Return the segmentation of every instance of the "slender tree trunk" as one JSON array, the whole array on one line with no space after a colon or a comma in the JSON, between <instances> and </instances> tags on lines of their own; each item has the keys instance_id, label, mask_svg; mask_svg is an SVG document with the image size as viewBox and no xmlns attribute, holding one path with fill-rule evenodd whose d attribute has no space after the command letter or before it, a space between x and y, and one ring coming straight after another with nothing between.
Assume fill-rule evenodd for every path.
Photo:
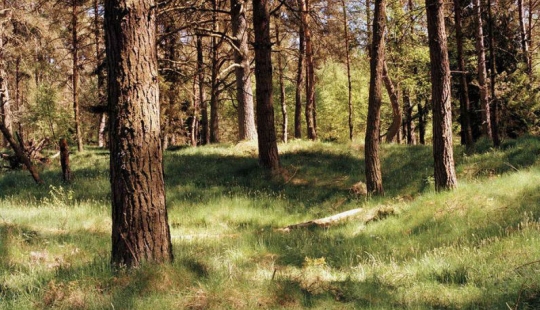
<instances>
[{"instance_id":1,"label":"slender tree trunk","mask_svg":"<svg viewBox=\"0 0 540 310\"><path fill-rule=\"evenodd\" d=\"M78 61L79 55L79 51L78 24L78 3L76 0L72 0L72 24L71 22L72 30L72 88L73 86L72 93L73 104L75 123L75 128L77 143L77 147L79 152L83 151L83 141L81 123L80 117L79 96L79 65Z\"/></svg>"},{"instance_id":2,"label":"slender tree trunk","mask_svg":"<svg viewBox=\"0 0 540 310\"><path fill-rule=\"evenodd\" d=\"M372 49L371 47L372 41L372 33L371 31L373 26L369 23L372 21L371 1L369 0L365 0L366 10L366 41L367 39L366 46L366 51L369 57L370 55L371 57L371 53Z\"/></svg>"},{"instance_id":3,"label":"slender tree trunk","mask_svg":"<svg viewBox=\"0 0 540 310\"><path fill-rule=\"evenodd\" d=\"M283 57L281 47L282 49L281 43L280 30L280 26L278 21L276 21L275 25L276 41L276 45L278 49L277 60L278 58L278 72L279 76L280 98L280 103L282 115L282 141L287 144L288 141L288 124L287 107L285 97L286 96L284 78Z\"/></svg>"},{"instance_id":4,"label":"slender tree trunk","mask_svg":"<svg viewBox=\"0 0 540 310\"><path fill-rule=\"evenodd\" d=\"M101 41L102 37L101 30L102 24L99 18L99 0L94 0L94 38L95 42L96 64L97 83L98 97L98 106L106 106L107 104L106 100L105 83L105 78L103 64L103 59L101 49ZM106 147L107 116L107 112L102 112L100 116L100 120L98 134L98 147Z\"/></svg>"},{"instance_id":5,"label":"slender tree trunk","mask_svg":"<svg viewBox=\"0 0 540 310\"><path fill-rule=\"evenodd\" d=\"M165 199L160 124L158 71L156 45L156 4L154 0L111 0L105 2L106 47L108 63L108 95L111 115L110 138L110 155L112 198L112 265L133 267L139 265L145 261L162 263L172 261L173 255Z\"/></svg>"},{"instance_id":6,"label":"slender tree trunk","mask_svg":"<svg viewBox=\"0 0 540 310\"><path fill-rule=\"evenodd\" d=\"M23 111L21 96L20 83L22 78L21 75L20 67L21 61L21 56L17 56L15 64L15 107L14 107L17 114L16 113L15 121L16 129L22 137L23 135L24 137L22 130L22 126L20 118L20 115L22 115L22 109Z\"/></svg>"},{"instance_id":7,"label":"slender tree trunk","mask_svg":"<svg viewBox=\"0 0 540 310\"><path fill-rule=\"evenodd\" d=\"M301 0L302 4L302 20L304 31L305 48L306 68L306 102L305 113L307 129L307 135L308 139L313 140L317 139L316 127L315 96L315 78L313 54L312 36L310 22L310 5L309 0Z\"/></svg>"},{"instance_id":8,"label":"slender tree trunk","mask_svg":"<svg viewBox=\"0 0 540 310\"><path fill-rule=\"evenodd\" d=\"M8 87L8 79L6 71L5 55L4 36L4 25L3 22L0 26L1 27L0 32L0 121L6 129L7 131L11 133L13 129L12 126L12 110ZM6 146L10 145L9 139L5 135L3 145Z\"/></svg>"},{"instance_id":9,"label":"slender tree trunk","mask_svg":"<svg viewBox=\"0 0 540 310\"><path fill-rule=\"evenodd\" d=\"M349 134L349 138L352 142L353 138L354 124L353 118L354 119L352 99L352 81L351 76L350 53L350 44L349 31L348 26L349 28L348 20L347 9L345 0L340 1L342 5L343 19L343 24L345 39L344 37L345 45L346 66L347 72L348 99L348 116Z\"/></svg>"},{"instance_id":10,"label":"slender tree trunk","mask_svg":"<svg viewBox=\"0 0 540 310\"><path fill-rule=\"evenodd\" d=\"M525 18L523 0L518 0L518 8L519 30L520 40L523 57L527 66L527 72L530 78L532 72L532 68L528 66L530 65L529 56L529 49L525 24ZM488 5L491 6L491 1L488 1ZM489 13L491 16L491 11Z\"/></svg>"},{"instance_id":11,"label":"slender tree trunk","mask_svg":"<svg viewBox=\"0 0 540 310\"><path fill-rule=\"evenodd\" d=\"M368 193L378 195L384 195L384 189L383 189L379 150L380 146L380 111L382 100L382 82L384 67L384 56L385 45L384 36L386 25L386 5L385 0L375 0L375 7L373 27L373 40L371 45L370 78L367 124L365 140L365 162L366 184Z\"/></svg>"},{"instance_id":12,"label":"slender tree trunk","mask_svg":"<svg viewBox=\"0 0 540 310\"><path fill-rule=\"evenodd\" d=\"M251 141L257 139L257 135L255 123L255 119L252 88L251 81L251 72L249 55L247 23L246 15L247 3L243 0L231 0L231 7L232 33L235 47L234 52L236 66L235 70L236 78L236 97L238 104L239 140L246 140Z\"/></svg>"},{"instance_id":13,"label":"slender tree trunk","mask_svg":"<svg viewBox=\"0 0 540 310\"><path fill-rule=\"evenodd\" d=\"M404 113L405 117L404 128L404 132L407 144L410 145L415 145L416 143L415 128L413 120L413 106L411 102L409 91L405 91L403 97Z\"/></svg>"},{"instance_id":14,"label":"slender tree trunk","mask_svg":"<svg viewBox=\"0 0 540 310\"><path fill-rule=\"evenodd\" d=\"M69 148L68 144L67 139L63 138L61 138L59 142L60 150L60 157L62 172L63 181L68 183L71 182L71 173L69 157Z\"/></svg>"},{"instance_id":15,"label":"slender tree trunk","mask_svg":"<svg viewBox=\"0 0 540 310\"><path fill-rule=\"evenodd\" d=\"M481 12L480 0L473 0L476 23L476 49L478 61L478 82L480 90L480 100L482 124L482 134L491 140L492 138L490 115L489 96L488 91L487 78L485 54L484 44L483 27Z\"/></svg>"},{"instance_id":16,"label":"slender tree trunk","mask_svg":"<svg viewBox=\"0 0 540 310\"><path fill-rule=\"evenodd\" d=\"M196 72L193 83L194 92L193 109L193 116L191 126L191 132L190 137L192 146L197 146L199 138L199 114L203 105L205 101L204 90L204 62L202 40L202 36L196 35L196 41L197 57ZM203 144L205 144L207 133L205 122L201 121L203 130L202 134Z\"/></svg>"},{"instance_id":17,"label":"slender tree trunk","mask_svg":"<svg viewBox=\"0 0 540 310\"><path fill-rule=\"evenodd\" d=\"M499 131L498 102L495 90L496 74L497 76L495 60L496 61L495 49L494 26L494 22L492 14L492 0L487 0L488 4L489 32L489 46L490 68L490 84L491 106L491 113L490 117L493 143L495 147L499 147L501 142L500 139ZM529 59L526 60L529 62Z\"/></svg>"},{"instance_id":18,"label":"slender tree trunk","mask_svg":"<svg viewBox=\"0 0 540 310\"><path fill-rule=\"evenodd\" d=\"M461 144L466 146L468 150L472 149L474 143L472 134L472 130L470 116L470 106L468 86L465 63L463 53L463 43L462 20L462 9L460 0L454 0L454 10L455 14L454 16L456 32L457 57L460 81L459 79L460 109L461 139Z\"/></svg>"},{"instance_id":19,"label":"slender tree trunk","mask_svg":"<svg viewBox=\"0 0 540 310\"><path fill-rule=\"evenodd\" d=\"M211 39L212 44L211 53L212 57L211 62L211 81L210 104L210 116L209 133L210 137L209 142L212 143L220 143L219 120L219 66L218 53L219 43L217 37L213 36ZM213 32L216 33L220 30L218 28L217 15L217 11L218 7L217 0L212 0L213 10L212 15L213 13Z\"/></svg>"},{"instance_id":20,"label":"slender tree trunk","mask_svg":"<svg viewBox=\"0 0 540 310\"><path fill-rule=\"evenodd\" d=\"M302 135L302 128L301 124L302 114L302 94L301 96L303 80L304 62L305 47L304 32L304 25L301 18L299 25L299 29L298 33L299 37L298 58L297 72L296 79L295 102L295 121L294 125L295 129L295 138L300 139ZM299 10L302 11L303 7L303 0L297 0ZM304 13L300 13L301 16Z\"/></svg>"},{"instance_id":21,"label":"slender tree trunk","mask_svg":"<svg viewBox=\"0 0 540 310\"><path fill-rule=\"evenodd\" d=\"M431 69L432 98L433 106L433 145L435 188L437 191L456 188L457 182L454 165L452 138L451 90L451 83L446 33L444 19L444 0L426 0L427 19Z\"/></svg>"},{"instance_id":22,"label":"slender tree trunk","mask_svg":"<svg viewBox=\"0 0 540 310\"><path fill-rule=\"evenodd\" d=\"M393 84L393 83L388 74L388 70L386 60L383 60L383 81L389 96L392 108L392 112L393 118L392 123L387 132L386 137L386 142L390 143L395 140L398 134L401 127L402 117L402 113L399 101L398 93Z\"/></svg>"},{"instance_id":23,"label":"slender tree trunk","mask_svg":"<svg viewBox=\"0 0 540 310\"><path fill-rule=\"evenodd\" d=\"M427 117L428 111L427 106L423 106L419 101L418 106L418 122L419 140L420 144L425 145L425 136L427 121Z\"/></svg>"},{"instance_id":24,"label":"slender tree trunk","mask_svg":"<svg viewBox=\"0 0 540 310\"><path fill-rule=\"evenodd\" d=\"M272 44L270 34L270 17L268 11L268 0L253 0L253 23L255 38L254 46L255 52L255 68L257 109L256 107L259 156L259 162L261 166L271 171L277 171L280 166L274 120L274 113L272 95L272 62L271 58L272 48Z\"/></svg>"}]
</instances>

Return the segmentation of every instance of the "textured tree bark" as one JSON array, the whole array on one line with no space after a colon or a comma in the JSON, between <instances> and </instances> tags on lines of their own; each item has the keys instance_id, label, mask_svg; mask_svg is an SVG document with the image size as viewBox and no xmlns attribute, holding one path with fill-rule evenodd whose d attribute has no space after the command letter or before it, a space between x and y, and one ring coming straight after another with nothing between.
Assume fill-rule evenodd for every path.
<instances>
[{"instance_id":1,"label":"textured tree bark","mask_svg":"<svg viewBox=\"0 0 540 310\"><path fill-rule=\"evenodd\" d=\"M386 142L390 143L395 140L398 134L401 127L402 117L402 113L399 101L398 93L393 84L388 74L388 70L386 60L383 60L383 81L391 101L393 116L392 123L387 132L386 137Z\"/></svg>"},{"instance_id":2,"label":"textured tree bark","mask_svg":"<svg viewBox=\"0 0 540 310\"><path fill-rule=\"evenodd\" d=\"M211 52L211 80L210 101L209 138L209 143L219 143L220 141L220 100L219 96L220 92L218 88L220 83L219 78L219 68L220 68L218 56L218 51L220 44L217 37L213 36L211 38L212 45ZM217 18L218 0L212 0L212 30L215 34L219 32L219 27Z\"/></svg>"},{"instance_id":3,"label":"textured tree bark","mask_svg":"<svg viewBox=\"0 0 540 310\"><path fill-rule=\"evenodd\" d=\"M373 29L373 40L371 44L370 79L368 110L367 124L365 140L365 162L366 184L368 193L378 195L384 195L384 189L383 189L379 150L380 146L380 111L382 100L382 82L384 63L384 55L385 45L384 36L386 25L386 21L385 0L375 0L375 7Z\"/></svg>"},{"instance_id":4,"label":"textured tree bark","mask_svg":"<svg viewBox=\"0 0 540 310\"><path fill-rule=\"evenodd\" d=\"M426 0L426 4L428 27L428 33L430 56L433 111L433 147L435 188L437 191L456 188L457 182L454 165L452 138L451 90L450 85L451 85L447 41L444 20L444 0Z\"/></svg>"},{"instance_id":5,"label":"textured tree bark","mask_svg":"<svg viewBox=\"0 0 540 310\"><path fill-rule=\"evenodd\" d=\"M71 182L71 173L69 157L69 147L67 141L67 139L63 138L59 140L60 152L60 160L61 164L63 181L66 182Z\"/></svg>"},{"instance_id":6,"label":"textured tree bark","mask_svg":"<svg viewBox=\"0 0 540 310\"><path fill-rule=\"evenodd\" d=\"M491 140L492 136L490 116L489 94L488 92L487 77L486 62L484 44L483 26L481 11L480 0L473 0L476 23L476 49L478 61L478 80L480 91L480 100L482 124L482 134Z\"/></svg>"},{"instance_id":7,"label":"textured tree bark","mask_svg":"<svg viewBox=\"0 0 540 310\"><path fill-rule=\"evenodd\" d=\"M460 77L459 81L460 107L461 140L461 144L466 146L469 151L472 148L474 143L472 134L472 130L470 118L470 106L468 86L464 57L463 56L463 43L462 20L462 9L460 0L454 0L454 16L456 32L457 58Z\"/></svg>"},{"instance_id":8,"label":"textured tree bark","mask_svg":"<svg viewBox=\"0 0 540 310\"><path fill-rule=\"evenodd\" d=\"M8 82L6 70L5 58L4 51L5 53L4 40L4 26L3 22L0 26L0 121L8 132L12 133L12 117L8 86ZM4 137L3 145L6 146L10 145L9 139L6 137Z\"/></svg>"},{"instance_id":9,"label":"textured tree bark","mask_svg":"<svg viewBox=\"0 0 540 310\"><path fill-rule=\"evenodd\" d=\"M525 18L523 0L517 0L518 8L519 30L519 32L523 57L527 66L527 73L530 77L532 74L532 67L530 67L531 63L529 57L529 47L527 37L527 33L525 25ZM491 1L488 1L489 9L491 8ZM491 15L491 10L490 9L489 14Z\"/></svg>"},{"instance_id":10,"label":"textured tree bark","mask_svg":"<svg viewBox=\"0 0 540 310\"><path fill-rule=\"evenodd\" d=\"M296 78L295 101L295 116L294 121L295 135L294 133L295 138L300 139L302 136L302 95L301 95L304 73L303 75L304 67L305 44L304 35L304 26L302 21L300 19L298 33L299 39L298 56L297 73ZM303 5L303 0L297 0L298 8L301 12Z\"/></svg>"},{"instance_id":11,"label":"textured tree bark","mask_svg":"<svg viewBox=\"0 0 540 310\"><path fill-rule=\"evenodd\" d=\"M79 96L79 65L78 61L79 56L78 19L78 1L72 0L72 20L71 24L72 30L72 88L72 95L74 115L75 126L75 130L77 142L77 147L79 152L83 151L83 141L81 123L80 117Z\"/></svg>"},{"instance_id":12,"label":"textured tree bark","mask_svg":"<svg viewBox=\"0 0 540 310\"><path fill-rule=\"evenodd\" d=\"M235 46L234 53L236 66L235 70L236 80L236 97L238 104L239 141L245 140L250 141L257 139L257 135L255 123L255 118L252 87L251 80L251 72L249 55L247 23L246 15L247 3L245 0L231 0L231 12L232 34Z\"/></svg>"},{"instance_id":13,"label":"textured tree bark","mask_svg":"<svg viewBox=\"0 0 540 310\"><path fill-rule=\"evenodd\" d=\"M307 135L308 139L313 140L317 139L316 127L315 96L315 78L313 54L313 46L311 38L312 35L309 21L310 19L310 7L309 0L301 0L302 4L302 12L301 12L304 34L305 45L306 77L306 100L305 113L307 129Z\"/></svg>"},{"instance_id":14,"label":"textured tree bark","mask_svg":"<svg viewBox=\"0 0 540 310\"><path fill-rule=\"evenodd\" d=\"M272 171L277 171L280 167L277 143L274 121L274 114L272 94L272 69L271 54L272 50L271 46L270 27L270 17L268 11L268 0L253 0L253 19L255 38L254 46L255 52L255 79L256 77L257 122L259 157L259 162L262 167Z\"/></svg>"},{"instance_id":15,"label":"textured tree bark","mask_svg":"<svg viewBox=\"0 0 540 310\"><path fill-rule=\"evenodd\" d=\"M160 130L158 75L156 48L156 18L155 1L133 0L111 0L105 2L106 47L109 71L108 80L108 94L111 113L110 122L110 161L112 196L112 264L116 266L137 266L146 261L159 263L172 261L173 255L166 210Z\"/></svg>"}]
</instances>

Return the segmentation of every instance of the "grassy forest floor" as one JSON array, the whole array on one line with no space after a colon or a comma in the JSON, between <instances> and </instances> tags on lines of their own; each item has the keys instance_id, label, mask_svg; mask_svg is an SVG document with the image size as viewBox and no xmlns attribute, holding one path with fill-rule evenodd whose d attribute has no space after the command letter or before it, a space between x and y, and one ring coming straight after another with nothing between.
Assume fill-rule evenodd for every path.
<instances>
[{"instance_id":1,"label":"grassy forest floor","mask_svg":"<svg viewBox=\"0 0 540 310\"><path fill-rule=\"evenodd\" d=\"M384 145L382 152L383 178L386 194L383 198L366 199L350 190L355 183L364 179L362 146L323 143L293 142L279 147L285 172L279 177L269 178L258 168L255 149L249 145L186 148L165 152L165 165L168 208L175 258L174 264L163 266L147 265L132 271L110 269L110 197L107 151L93 149L71 156L74 183L65 186L60 180L60 168L55 163L40 172L47 185L38 187L24 171L0 173L0 309L298 309L540 309L540 138L530 136L505 142L499 150L491 149L486 142L479 143L473 155L467 155L459 146L455 151L459 188L452 192L434 193L431 147L425 146ZM369 210L384 208L388 216L368 223L355 219L327 228L299 229L285 233L275 229L360 207Z\"/></svg>"}]
</instances>

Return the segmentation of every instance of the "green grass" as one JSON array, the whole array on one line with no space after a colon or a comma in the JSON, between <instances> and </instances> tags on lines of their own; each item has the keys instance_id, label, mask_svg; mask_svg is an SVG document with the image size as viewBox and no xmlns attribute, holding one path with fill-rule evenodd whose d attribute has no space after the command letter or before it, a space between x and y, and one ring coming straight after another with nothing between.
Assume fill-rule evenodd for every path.
<instances>
[{"instance_id":1,"label":"green grass","mask_svg":"<svg viewBox=\"0 0 540 310\"><path fill-rule=\"evenodd\" d=\"M455 152L459 186L454 192L434 193L431 149L427 146L383 145L383 179L387 196L380 198L357 197L350 190L352 185L364 179L363 146L295 141L279 147L284 170L281 176L270 177L258 168L254 145L218 146L179 149L165 153L167 197L175 260L173 264L162 266L146 265L134 270L111 270L110 265L110 196L107 152L93 149L72 156L73 184L62 184L57 163L43 168L41 173L47 185L35 186L26 171L0 173L0 309L303 309L538 309L540 305L540 192L540 138L528 136L493 149L483 140L471 155L458 146ZM384 207L395 211L394 215L367 224L354 220L326 229L313 229L279 232L274 229L359 207L368 209Z\"/></svg>"}]
</instances>

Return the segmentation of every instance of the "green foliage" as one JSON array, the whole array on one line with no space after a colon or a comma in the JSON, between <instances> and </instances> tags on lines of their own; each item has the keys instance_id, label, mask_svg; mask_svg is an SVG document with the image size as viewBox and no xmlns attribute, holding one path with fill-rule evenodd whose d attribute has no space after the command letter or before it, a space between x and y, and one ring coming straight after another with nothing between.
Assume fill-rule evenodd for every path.
<instances>
[{"instance_id":1,"label":"green foliage","mask_svg":"<svg viewBox=\"0 0 540 310\"><path fill-rule=\"evenodd\" d=\"M382 145L383 179L388 196L370 199L353 195L349 189L363 178L362 145L296 141L280 146L284 168L279 175L269 176L258 168L254 145L210 146L165 152L165 166L169 219L176 261L168 266L145 265L135 270L110 269L110 211L107 153L99 149L72 155L73 184L62 184L57 162L42 172L45 181L53 186L36 187L24 171L0 174L0 309L214 309L473 309L536 309L540 300L540 276L537 259L540 255L540 190L540 167L536 159L540 153L540 138L529 136L517 140L505 141L498 150L481 143L472 155L459 148L455 150L460 187L455 191L439 193L433 191L429 181L432 175L431 148L427 146ZM382 207L393 210L393 215L366 223L359 219L326 228L300 229L285 233L274 229L360 207L367 211Z\"/></svg>"},{"instance_id":2,"label":"green foliage","mask_svg":"<svg viewBox=\"0 0 540 310\"><path fill-rule=\"evenodd\" d=\"M55 141L60 137L69 137L72 130L71 125L71 115L69 110L59 105L58 92L56 88L49 84L41 84L32 92L31 99L28 107L29 111L25 114L24 125L27 131L33 133L33 136L27 138L38 138L49 137Z\"/></svg>"},{"instance_id":3,"label":"green foliage","mask_svg":"<svg viewBox=\"0 0 540 310\"><path fill-rule=\"evenodd\" d=\"M346 68L344 64L333 61L327 61L317 72L317 87L316 91L317 107L317 121L318 133L321 140L326 141L345 141L349 140L348 121L348 85ZM369 64L361 59L351 59L351 73L353 114L353 124L355 129L354 134L357 136L364 132L367 112L369 85Z\"/></svg>"}]
</instances>

